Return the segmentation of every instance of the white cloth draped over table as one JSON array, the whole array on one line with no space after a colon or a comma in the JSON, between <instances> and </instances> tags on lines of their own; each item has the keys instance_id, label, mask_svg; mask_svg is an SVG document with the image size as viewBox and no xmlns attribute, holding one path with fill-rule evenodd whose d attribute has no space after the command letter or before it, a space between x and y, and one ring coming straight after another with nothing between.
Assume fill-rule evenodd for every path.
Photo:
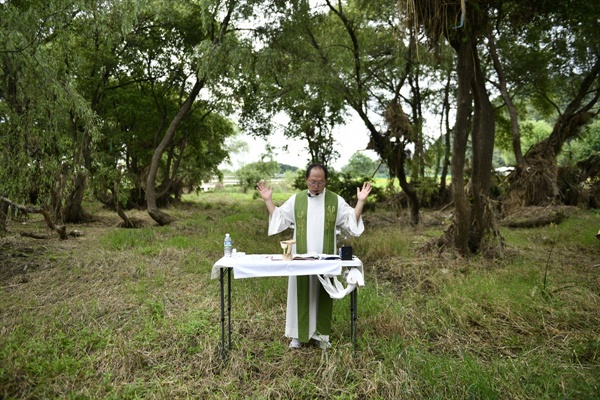
<instances>
[{"instance_id":1,"label":"white cloth draped over table","mask_svg":"<svg viewBox=\"0 0 600 400\"><path fill-rule=\"evenodd\" d=\"M214 264L211 273L211 279L217 279L222 268L232 268L235 279L267 277L275 277L309 275L317 275L319 280L330 296L335 299L343 298L358 286L364 286L364 280L362 272L362 262L355 258L351 263L351 268L344 273L343 278L346 282L346 289L336 277L342 274L342 267L344 263L340 260L320 260L316 263L309 261L282 261L279 255L256 254L233 257L223 257Z\"/></svg>"},{"instance_id":2,"label":"white cloth draped over table","mask_svg":"<svg viewBox=\"0 0 600 400\"><path fill-rule=\"evenodd\" d=\"M307 253L323 253L323 247L325 208L325 192L317 196L309 196L307 214ZM273 235L283 231L295 225L295 216L294 209L296 195L292 195L282 206L277 207L269 219L268 235ZM357 221L353 208L348 205L344 199L338 196L338 206L336 220L336 228L347 231L353 236L358 236L365 230L362 218ZM285 335L291 338L298 338L298 322L297 285L295 276L290 276L288 286ZM309 288L309 338L329 342L329 335L321 335L316 332L318 299L320 283L317 276L312 275L310 279ZM295 244L291 253L296 253ZM296 239L296 229L292 239ZM336 243L333 248L337 248Z\"/></svg>"},{"instance_id":3,"label":"white cloth draped over table","mask_svg":"<svg viewBox=\"0 0 600 400\"><path fill-rule=\"evenodd\" d=\"M357 268L351 268L347 273L345 279L348 287L344 288L341 282L333 275L316 275L324 288L330 296L335 299L341 299L351 292L358 286L364 286L364 278L362 272Z\"/></svg>"},{"instance_id":4,"label":"white cloth draped over table","mask_svg":"<svg viewBox=\"0 0 600 400\"><path fill-rule=\"evenodd\" d=\"M289 276L321 274L336 276L342 274L342 262L339 260L319 260L318 265L308 261L282 261L280 255L254 254L235 257L223 257L214 264L211 275L211 279L218 279L220 269L224 267L229 268L233 268L234 278L236 279L266 277Z\"/></svg>"}]
</instances>

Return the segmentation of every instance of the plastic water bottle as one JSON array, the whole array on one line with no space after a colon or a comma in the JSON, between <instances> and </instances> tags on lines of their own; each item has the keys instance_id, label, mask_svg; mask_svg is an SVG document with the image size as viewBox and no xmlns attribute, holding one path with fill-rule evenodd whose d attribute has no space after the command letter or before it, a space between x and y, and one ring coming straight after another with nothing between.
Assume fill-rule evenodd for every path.
<instances>
[{"instance_id":1,"label":"plastic water bottle","mask_svg":"<svg viewBox=\"0 0 600 400\"><path fill-rule=\"evenodd\" d=\"M232 253L232 241L231 237L229 233L226 233L226 235L224 241L224 256L229 257L231 257Z\"/></svg>"}]
</instances>

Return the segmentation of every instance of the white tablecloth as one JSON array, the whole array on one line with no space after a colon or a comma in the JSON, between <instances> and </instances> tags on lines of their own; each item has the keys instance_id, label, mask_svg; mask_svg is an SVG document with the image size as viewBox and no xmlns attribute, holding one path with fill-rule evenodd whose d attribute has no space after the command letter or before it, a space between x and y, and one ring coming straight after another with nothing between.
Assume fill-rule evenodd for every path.
<instances>
[{"instance_id":1,"label":"white tablecloth","mask_svg":"<svg viewBox=\"0 0 600 400\"><path fill-rule=\"evenodd\" d=\"M219 277L219 271L223 268L233 268L234 279L261 277L290 276L313 275L340 275L342 271L342 265L346 266L348 262L339 260L303 260L281 261L281 255L257 254L232 257L223 257L216 262L213 266L211 275L211 279L215 279ZM359 262L362 268L362 263Z\"/></svg>"}]
</instances>

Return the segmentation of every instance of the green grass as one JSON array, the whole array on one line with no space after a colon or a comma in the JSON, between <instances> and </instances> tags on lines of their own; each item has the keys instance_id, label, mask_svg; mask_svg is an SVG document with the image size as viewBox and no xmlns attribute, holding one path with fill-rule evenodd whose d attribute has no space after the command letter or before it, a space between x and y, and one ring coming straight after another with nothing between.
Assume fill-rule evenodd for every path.
<instances>
[{"instance_id":1,"label":"green grass","mask_svg":"<svg viewBox=\"0 0 600 400\"><path fill-rule=\"evenodd\" d=\"M236 249L250 253L279 253L279 240L291 237L291 231L270 237L266 236L268 216L263 202L249 194L214 193L187 196L184 203L167 211L177 219L171 226L157 227L143 212L135 215L146 220L144 228L133 230L115 229L116 217L103 213L104 222L76 228L86 233L79 239L36 241L18 236L19 224L9 225L12 235L0 240L12 250L0 255L3 268L0 301L0 398L13 399L61 398L150 399L196 398L417 399L584 399L597 398L600 391L600 283L598 276L600 241L594 238L600 220L598 211L577 211L559 225L528 229L501 229L506 244L501 255L489 258L480 255L465 259L450 253L424 252L422 245L440 236L446 221L431 211L427 221L441 221L412 229L405 217L382 211L365 214L366 233L358 238L342 238L364 261L367 286L359 290L358 352L355 359L350 341L349 298L334 302L332 348L325 353L315 347L290 352L284 332L287 279L279 278L233 280L233 347L227 363L220 362L219 281L209 279L212 265L222 254L223 233L231 232ZM276 204L284 201L290 194L276 193ZM42 219L28 223L43 225Z\"/></svg>"}]
</instances>

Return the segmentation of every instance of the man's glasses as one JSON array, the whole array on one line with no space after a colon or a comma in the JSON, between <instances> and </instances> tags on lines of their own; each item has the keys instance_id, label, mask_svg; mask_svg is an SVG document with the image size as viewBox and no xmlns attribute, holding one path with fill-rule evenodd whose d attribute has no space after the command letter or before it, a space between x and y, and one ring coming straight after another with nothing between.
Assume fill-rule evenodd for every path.
<instances>
[{"instance_id":1,"label":"man's glasses","mask_svg":"<svg viewBox=\"0 0 600 400\"><path fill-rule=\"evenodd\" d=\"M311 180L307 183L311 186L316 187L320 186L324 186L326 182L324 181L317 181Z\"/></svg>"}]
</instances>

